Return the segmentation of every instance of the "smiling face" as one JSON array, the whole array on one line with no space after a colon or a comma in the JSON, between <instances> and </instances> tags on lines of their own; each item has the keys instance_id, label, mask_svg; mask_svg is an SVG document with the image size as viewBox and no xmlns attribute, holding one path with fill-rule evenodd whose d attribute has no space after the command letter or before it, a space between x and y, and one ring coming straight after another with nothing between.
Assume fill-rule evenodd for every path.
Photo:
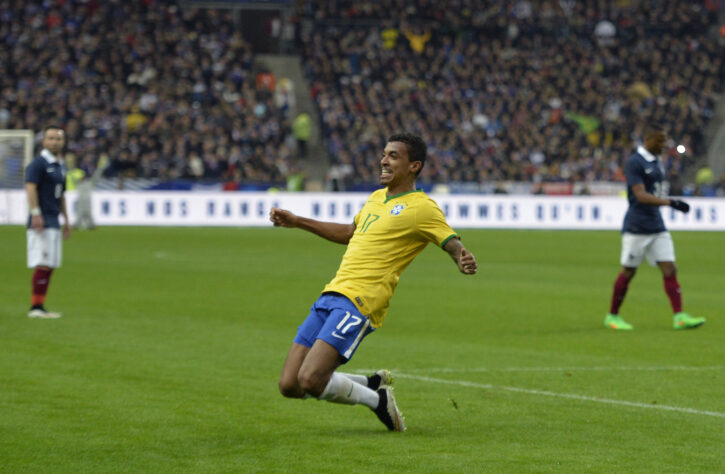
<instances>
[{"instance_id":1,"label":"smiling face","mask_svg":"<svg viewBox=\"0 0 725 474\"><path fill-rule=\"evenodd\" d=\"M65 144L65 135L63 130L54 128L50 128L45 131L44 136L42 142L43 147L49 151L54 155L58 155L62 151Z\"/></svg>"},{"instance_id":2,"label":"smiling face","mask_svg":"<svg viewBox=\"0 0 725 474\"><path fill-rule=\"evenodd\" d=\"M405 143L394 141L386 144L381 161L381 168L380 183L388 188L390 193L395 194L415 189L415 180L416 174L423 164L419 161L410 161L408 151L408 147Z\"/></svg>"}]
</instances>

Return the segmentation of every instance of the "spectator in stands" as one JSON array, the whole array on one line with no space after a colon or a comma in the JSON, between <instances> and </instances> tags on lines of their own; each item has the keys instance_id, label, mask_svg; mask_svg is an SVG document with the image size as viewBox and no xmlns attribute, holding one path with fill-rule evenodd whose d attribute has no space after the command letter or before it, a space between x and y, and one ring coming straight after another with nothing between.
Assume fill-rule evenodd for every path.
<instances>
[{"instance_id":1,"label":"spectator in stands","mask_svg":"<svg viewBox=\"0 0 725 474\"><path fill-rule=\"evenodd\" d=\"M279 113L286 116L291 108L295 106L294 85L290 79L283 77L278 82L275 91L275 104Z\"/></svg>"},{"instance_id":2,"label":"spectator in stands","mask_svg":"<svg viewBox=\"0 0 725 474\"><path fill-rule=\"evenodd\" d=\"M298 156L304 159L307 155L307 145L311 135L311 119L308 113L302 112L295 119L292 127L294 136L296 140L298 149Z\"/></svg>"},{"instance_id":3,"label":"spectator in stands","mask_svg":"<svg viewBox=\"0 0 725 474\"><path fill-rule=\"evenodd\" d=\"M386 26L381 32L382 46L384 50L393 50L396 46L399 34L398 29L393 26L390 22L387 22Z\"/></svg>"},{"instance_id":4,"label":"spectator in stands","mask_svg":"<svg viewBox=\"0 0 725 474\"><path fill-rule=\"evenodd\" d=\"M289 192L299 192L304 191L304 186L305 176L302 170L295 164L286 174L286 190Z\"/></svg>"},{"instance_id":5,"label":"spectator in stands","mask_svg":"<svg viewBox=\"0 0 725 474\"><path fill-rule=\"evenodd\" d=\"M426 43L430 40L431 36L431 32L428 30L422 32L418 29L412 29L414 28L407 29L407 28L403 30L404 35L408 40L410 44L411 49L416 53L420 55L424 52L425 47Z\"/></svg>"},{"instance_id":6,"label":"spectator in stands","mask_svg":"<svg viewBox=\"0 0 725 474\"><path fill-rule=\"evenodd\" d=\"M422 184L458 179L479 181L595 179L622 181L621 167L637 143L636 121L651 119L666 124L669 135L683 142L696 157L704 154L704 131L725 81L723 43L707 35L719 25L711 2L527 1L457 0L452 4L425 0L384 0L377 2L302 0L299 4L298 44L322 121L322 135L329 150L335 133L350 158L356 181L374 183L373 172L385 129L405 127L422 135L432 153L421 179ZM229 151L235 145L243 161L242 180L285 180L278 161L257 168L255 149L261 143L274 157L292 134L290 108L274 96L278 80L256 61L251 45L243 39L230 11L178 8L165 2L95 2L31 0L5 3L0 20L0 127L38 130L46 120L63 124L73 154L94 157L109 153L113 163L106 174L166 179L185 175L198 180L218 172L207 172L200 136L208 137ZM616 28L616 42L598 45L594 28L604 19ZM201 173L186 166L193 153L201 158ZM222 168L221 179L230 179L232 170ZM668 159L683 177L687 170ZM412 35L401 41L402 31Z\"/></svg>"},{"instance_id":7,"label":"spectator in stands","mask_svg":"<svg viewBox=\"0 0 725 474\"><path fill-rule=\"evenodd\" d=\"M351 0L343 0L332 5L321 0L307 0L301 10L313 27L303 32L301 45L322 117L322 133L332 159L343 150L351 155L359 183L366 180L377 159L374 145L385 139L373 131L400 124L423 135L431 151L430 165L420 179L425 183L455 179L490 180L623 180L622 165L638 144L636 122L649 118L666 124L671 135L702 155L704 124L712 113L724 76L722 47L706 34L715 19L699 2L647 2L646 15L639 4L624 2L517 2L463 1L457 9L440 2L391 0L367 3L364 9ZM412 25L431 34L418 54L381 33ZM358 73L353 73L344 59L363 41L368 49ZM616 40L597 43L595 27L604 19L612 25ZM681 166L669 160L667 166Z\"/></svg>"},{"instance_id":8,"label":"spectator in stands","mask_svg":"<svg viewBox=\"0 0 725 474\"><path fill-rule=\"evenodd\" d=\"M220 174L216 169L206 170L207 163L214 167L219 158L205 160L197 140L201 134L228 150L234 144L245 159L251 158L258 140L279 148L291 133L287 108L272 107L271 97L257 96L256 65L251 47L240 35L232 12L203 9L183 9L164 2L49 2L30 0L3 4L0 22L0 62L4 67L0 79L0 120L4 129L39 129L44 121L56 121L65 127L70 153L95 159L107 152L113 162L105 174L112 176L170 179L185 175L197 179ZM262 180L280 179L280 170L255 171L256 178ZM263 78L262 83L268 88L271 78ZM266 109L262 115L254 115L257 109ZM200 171L195 155L202 159Z\"/></svg>"},{"instance_id":9,"label":"spectator in stands","mask_svg":"<svg viewBox=\"0 0 725 474\"><path fill-rule=\"evenodd\" d=\"M276 76L272 72L265 68L257 74L256 82L256 86L259 96L264 98L268 97L275 91L276 87Z\"/></svg>"}]
</instances>

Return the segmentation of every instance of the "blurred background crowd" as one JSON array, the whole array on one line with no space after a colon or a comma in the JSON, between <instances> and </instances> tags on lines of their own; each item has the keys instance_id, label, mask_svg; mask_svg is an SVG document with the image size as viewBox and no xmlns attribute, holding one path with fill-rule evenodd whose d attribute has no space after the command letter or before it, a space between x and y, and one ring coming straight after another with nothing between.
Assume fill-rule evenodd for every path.
<instances>
[{"instance_id":1,"label":"blurred background crowd","mask_svg":"<svg viewBox=\"0 0 725 474\"><path fill-rule=\"evenodd\" d=\"M232 13L227 10L183 10L165 2L73 1L53 1L3 2L0 23L0 63L4 72L0 77L0 128L41 130L47 124L61 124L67 131L69 151L78 165L92 172L100 156L109 155L112 163L108 173L121 173L131 177L223 180L280 181L294 158L287 139L291 127L283 104L275 103L275 80L256 68L253 50L235 26Z\"/></svg>"},{"instance_id":2,"label":"blurred background crowd","mask_svg":"<svg viewBox=\"0 0 725 474\"><path fill-rule=\"evenodd\" d=\"M666 126L672 139L664 161L673 194L681 194L696 157L706 153L705 131L725 82L725 38L710 34L717 24L722 1L552 0L460 0L298 1L289 26L318 114L324 156L307 156L304 121L292 115L293 88L305 86L271 74L257 59L252 40L244 37L232 11L186 8L160 1L37 0L20 2L0 1L0 128L41 130L48 123L62 124L68 134L69 151L78 166L91 173L103 155L112 162L105 174L165 180L182 179L231 183L228 190L243 182L279 184L298 172L300 159L321 159L341 190L377 182L381 147L392 132L406 130L422 135L429 147L429 159L421 176L421 184L522 182L526 183L624 181L622 166L640 139L642 124L651 120Z\"/></svg>"},{"instance_id":3,"label":"blurred background crowd","mask_svg":"<svg viewBox=\"0 0 725 474\"><path fill-rule=\"evenodd\" d=\"M650 119L667 126L673 141L666 162L671 182L676 186L688 160L677 160L676 144L683 144L685 156L704 154L704 132L725 78L724 47L706 34L717 21L717 5L709 9L705 2L569 1L543 1L488 2L465 0L445 2L385 0L377 2L307 2L303 11L314 20L303 41L307 69L322 116L330 156L346 166L353 179L374 180L381 139L390 130L403 128L423 135L430 148L432 161L424 167L422 179L436 182L533 181L623 181L622 165L641 135L641 125Z\"/></svg>"}]
</instances>

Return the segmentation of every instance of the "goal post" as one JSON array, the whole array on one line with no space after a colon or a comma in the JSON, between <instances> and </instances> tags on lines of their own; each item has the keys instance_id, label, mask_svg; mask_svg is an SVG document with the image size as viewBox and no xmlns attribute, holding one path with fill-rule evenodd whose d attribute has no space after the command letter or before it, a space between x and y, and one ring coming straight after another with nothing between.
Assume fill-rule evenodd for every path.
<instances>
[{"instance_id":1,"label":"goal post","mask_svg":"<svg viewBox=\"0 0 725 474\"><path fill-rule=\"evenodd\" d=\"M0 225L21 222L27 210L27 203L23 192L24 184L24 171L26 167L33 159L34 147L34 132L30 130L12 130L2 129L0 133Z\"/></svg>"},{"instance_id":2,"label":"goal post","mask_svg":"<svg viewBox=\"0 0 725 474\"><path fill-rule=\"evenodd\" d=\"M33 160L34 144L34 132L31 130L0 130L0 189L18 189L23 187L24 179L24 169Z\"/></svg>"}]
</instances>

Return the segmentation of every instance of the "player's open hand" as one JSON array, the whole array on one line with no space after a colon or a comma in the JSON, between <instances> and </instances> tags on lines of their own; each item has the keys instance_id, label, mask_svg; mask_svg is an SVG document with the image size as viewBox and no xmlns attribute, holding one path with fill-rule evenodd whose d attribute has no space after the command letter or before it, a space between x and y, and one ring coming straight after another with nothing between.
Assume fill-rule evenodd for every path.
<instances>
[{"instance_id":1,"label":"player's open hand","mask_svg":"<svg viewBox=\"0 0 725 474\"><path fill-rule=\"evenodd\" d=\"M459 268L461 272L468 275L477 273L477 263L474 256L464 248L461 251L460 257L458 263Z\"/></svg>"},{"instance_id":2,"label":"player's open hand","mask_svg":"<svg viewBox=\"0 0 725 474\"><path fill-rule=\"evenodd\" d=\"M296 227L296 215L286 210L277 208L272 208L270 211L270 220L275 226L290 227Z\"/></svg>"}]
</instances>

